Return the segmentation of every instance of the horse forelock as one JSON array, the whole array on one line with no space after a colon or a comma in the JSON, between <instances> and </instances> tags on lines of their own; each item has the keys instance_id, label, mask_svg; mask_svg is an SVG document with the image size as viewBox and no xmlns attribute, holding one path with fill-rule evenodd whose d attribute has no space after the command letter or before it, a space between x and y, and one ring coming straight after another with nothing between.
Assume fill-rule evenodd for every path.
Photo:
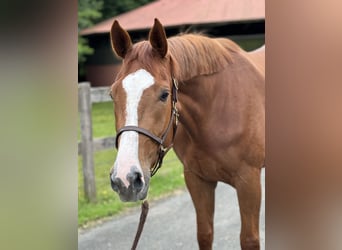
<instances>
[{"instance_id":1,"label":"horse forelock","mask_svg":"<svg viewBox=\"0 0 342 250\"><path fill-rule=\"evenodd\" d=\"M153 51L152 47L148 41L144 41L134 44L132 49L127 55L124 61L123 67L129 68L133 64L139 65L137 67L145 69L153 75L158 76L166 80L170 75L170 71L168 67L168 62L167 58L162 58L154 51Z\"/></svg>"}]
</instances>

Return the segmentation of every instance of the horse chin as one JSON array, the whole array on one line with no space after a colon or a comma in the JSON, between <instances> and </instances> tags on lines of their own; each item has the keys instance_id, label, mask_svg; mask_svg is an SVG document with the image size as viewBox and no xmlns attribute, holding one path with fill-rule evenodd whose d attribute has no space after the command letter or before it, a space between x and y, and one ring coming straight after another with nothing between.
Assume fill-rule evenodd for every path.
<instances>
[{"instance_id":1,"label":"horse chin","mask_svg":"<svg viewBox=\"0 0 342 250\"><path fill-rule=\"evenodd\" d=\"M123 202L135 202L140 200L144 200L146 198L148 191L148 187L146 190L144 189L140 192L136 194L136 193L125 194L119 193L120 200Z\"/></svg>"},{"instance_id":2,"label":"horse chin","mask_svg":"<svg viewBox=\"0 0 342 250\"><path fill-rule=\"evenodd\" d=\"M143 190L137 195L139 201L140 200L144 200L147 196L148 192L148 186L145 185L145 186ZM147 188L145 189L146 186Z\"/></svg>"}]
</instances>

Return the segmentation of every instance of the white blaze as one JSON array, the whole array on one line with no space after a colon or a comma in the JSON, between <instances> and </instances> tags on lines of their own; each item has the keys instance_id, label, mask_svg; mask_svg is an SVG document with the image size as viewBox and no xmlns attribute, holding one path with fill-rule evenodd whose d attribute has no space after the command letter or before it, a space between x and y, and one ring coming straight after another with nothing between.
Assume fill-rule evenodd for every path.
<instances>
[{"instance_id":1,"label":"white blaze","mask_svg":"<svg viewBox=\"0 0 342 250\"><path fill-rule=\"evenodd\" d=\"M128 75L123 79L122 84L124 89L126 93L126 113L125 126L138 126L138 106L142 95L144 90L148 88L154 84L154 79L152 75L147 71L143 69L140 69L135 72ZM135 166L142 172L138 156L138 133L133 131L128 131L121 134L119 148L116 160L114 165L116 169L117 173L117 177L121 178L127 188L129 184L126 178L127 175L130 171L131 166Z\"/></svg>"}]
</instances>

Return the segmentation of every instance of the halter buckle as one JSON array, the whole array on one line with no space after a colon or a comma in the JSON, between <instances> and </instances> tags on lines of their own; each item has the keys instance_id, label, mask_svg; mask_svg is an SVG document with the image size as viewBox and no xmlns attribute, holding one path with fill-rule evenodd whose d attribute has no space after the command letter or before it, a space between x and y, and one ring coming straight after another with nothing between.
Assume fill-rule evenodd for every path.
<instances>
[{"instance_id":1,"label":"halter buckle","mask_svg":"<svg viewBox=\"0 0 342 250\"><path fill-rule=\"evenodd\" d=\"M168 148L163 146L164 145L160 145L160 150L163 154L164 153L166 152Z\"/></svg>"},{"instance_id":2,"label":"halter buckle","mask_svg":"<svg viewBox=\"0 0 342 250\"><path fill-rule=\"evenodd\" d=\"M179 113L175 103L174 104L173 109L173 113L175 117L175 124L177 127L179 120Z\"/></svg>"},{"instance_id":3,"label":"halter buckle","mask_svg":"<svg viewBox=\"0 0 342 250\"><path fill-rule=\"evenodd\" d=\"M172 78L172 80L173 84L176 89L177 91L178 89L178 81L174 78Z\"/></svg>"}]
</instances>

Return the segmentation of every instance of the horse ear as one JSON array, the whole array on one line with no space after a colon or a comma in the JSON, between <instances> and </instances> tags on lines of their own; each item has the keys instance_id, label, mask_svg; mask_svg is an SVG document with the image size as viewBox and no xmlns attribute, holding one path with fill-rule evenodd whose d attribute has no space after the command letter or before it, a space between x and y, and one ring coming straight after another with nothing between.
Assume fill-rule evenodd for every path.
<instances>
[{"instance_id":1,"label":"horse ear","mask_svg":"<svg viewBox=\"0 0 342 250\"><path fill-rule=\"evenodd\" d=\"M155 49L163 59L164 56L165 57L166 54L168 49L167 39L164 27L162 25L158 19L156 17L154 20L154 25L150 31L149 34L149 40L154 50Z\"/></svg>"},{"instance_id":2,"label":"horse ear","mask_svg":"<svg viewBox=\"0 0 342 250\"><path fill-rule=\"evenodd\" d=\"M132 46L132 42L128 32L121 27L117 20L116 19L112 25L110 34L112 47L115 52L119 57L123 58L126 56L127 52Z\"/></svg>"}]
</instances>

